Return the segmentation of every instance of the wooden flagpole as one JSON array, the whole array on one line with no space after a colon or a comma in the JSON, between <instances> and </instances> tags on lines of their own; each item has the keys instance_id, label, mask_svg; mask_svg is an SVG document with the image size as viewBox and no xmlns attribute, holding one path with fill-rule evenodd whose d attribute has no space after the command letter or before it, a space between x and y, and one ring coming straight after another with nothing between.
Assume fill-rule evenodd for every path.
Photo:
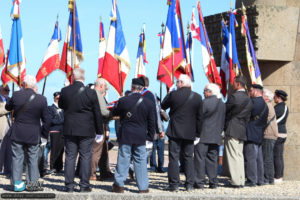
<instances>
[{"instance_id":1,"label":"wooden flagpole","mask_svg":"<svg viewBox=\"0 0 300 200\"><path fill-rule=\"evenodd\" d=\"M160 81L160 100L162 100L162 81ZM161 28L162 26L161 37L164 37L164 24L162 21ZM163 40L161 45L160 43L160 48L162 52L162 48Z\"/></svg>"}]
</instances>

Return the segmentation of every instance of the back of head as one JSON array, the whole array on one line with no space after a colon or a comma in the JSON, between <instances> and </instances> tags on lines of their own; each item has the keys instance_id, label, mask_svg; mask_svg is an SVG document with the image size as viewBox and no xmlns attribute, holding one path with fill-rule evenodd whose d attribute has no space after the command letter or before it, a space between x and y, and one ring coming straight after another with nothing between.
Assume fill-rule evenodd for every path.
<instances>
[{"instance_id":1,"label":"back of head","mask_svg":"<svg viewBox=\"0 0 300 200\"><path fill-rule=\"evenodd\" d=\"M75 68L73 72L73 76L75 81L84 81L85 79L85 73L84 69L80 68Z\"/></svg>"},{"instance_id":2,"label":"back of head","mask_svg":"<svg viewBox=\"0 0 300 200\"><path fill-rule=\"evenodd\" d=\"M268 101L271 102L272 102L274 95L274 93L268 89L264 88L263 92L263 96L268 98Z\"/></svg>"},{"instance_id":3,"label":"back of head","mask_svg":"<svg viewBox=\"0 0 300 200\"><path fill-rule=\"evenodd\" d=\"M191 87L191 80L189 76L185 74L181 74L178 80L179 81L182 83L182 87Z\"/></svg>"},{"instance_id":4,"label":"back of head","mask_svg":"<svg viewBox=\"0 0 300 200\"><path fill-rule=\"evenodd\" d=\"M247 83L247 82L246 78L242 75L239 75L235 77L234 81L240 84L242 88L246 88L245 87Z\"/></svg>"},{"instance_id":5,"label":"back of head","mask_svg":"<svg viewBox=\"0 0 300 200\"><path fill-rule=\"evenodd\" d=\"M30 75L26 75L24 78L24 81L23 81L25 88L29 88L34 89L37 85L36 78L34 76Z\"/></svg>"},{"instance_id":6,"label":"back of head","mask_svg":"<svg viewBox=\"0 0 300 200\"><path fill-rule=\"evenodd\" d=\"M145 76L143 76L144 81L145 83L145 87L148 88L149 86L149 78Z\"/></svg>"},{"instance_id":7,"label":"back of head","mask_svg":"<svg viewBox=\"0 0 300 200\"><path fill-rule=\"evenodd\" d=\"M212 92L212 95L214 95L219 99L223 98L222 97L221 95L219 86L213 83L210 83L206 85L206 88Z\"/></svg>"},{"instance_id":8,"label":"back of head","mask_svg":"<svg viewBox=\"0 0 300 200\"><path fill-rule=\"evenodd\" d=\"M102 78L97 78L97 80L95 82L95 86L105 85L106 84L106 80Z\"/></svg>"}]
</instances>

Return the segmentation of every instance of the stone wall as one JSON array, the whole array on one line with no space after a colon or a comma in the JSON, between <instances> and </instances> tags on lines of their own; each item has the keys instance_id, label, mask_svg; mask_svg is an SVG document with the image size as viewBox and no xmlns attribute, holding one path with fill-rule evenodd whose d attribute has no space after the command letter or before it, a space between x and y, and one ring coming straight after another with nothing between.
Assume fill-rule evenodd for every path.
<instances>
[{"instance_id":1,"label":"stone wall","mask_svg":"<svg viewBox=\"0 0 300 200\"><path fill-rule=\"evenodd\" d=\"M287 122L288 136L285 146L284 156L285 162L285 170L284 179L295 180L300 180L300 172L299 168L300 164L300 16L300 0L236 0L236 7L240 9L242 1L247 7L247 14L250 33L256 50L258 60L262 76L264 87L272 90L279 89L285 90L289 94L287 104L290 111L289 117ZM220 64L221 49L222 45L220 36L221 34L221 21L222 17L228 19L226 12L220 14L206 17L205 22L210 39L217 65ZM236 30L236 39L239 59L244 74L248 77L248 70L246 65L245 48L245 41L240 32L240 26ZM239 24L241 24L241 10L239 9L236 17Z\"/></svg>"}]
</instances>

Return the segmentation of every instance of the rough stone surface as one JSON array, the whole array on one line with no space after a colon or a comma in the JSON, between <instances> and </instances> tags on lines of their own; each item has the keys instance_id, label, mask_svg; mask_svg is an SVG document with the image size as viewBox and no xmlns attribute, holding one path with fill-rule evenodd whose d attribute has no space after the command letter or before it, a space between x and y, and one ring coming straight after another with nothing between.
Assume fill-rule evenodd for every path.
<instances>
[{"instance_id":1,"label":"rough stone surface","mask_svg":"<svg viewBox=\"0 0 300 200\"><path fill-rule=\"evenodd\" d=\"M295 59L296 61L300 61L300 33L299 35L300 31L300 25L298 28L298 32L296 44ZM300 22L300 19L299 20Z\"/></svg>"},{"instance_id":2,"label":"rough stone surface","mask_svg":"<svg viewBox=\"0 0 300 200\"><path fill-rule=\"evenodd\" d=\"M286 6L296 7L300 7L300 1L298 0L286 0Z\"/></svg>"},{"instance_id":3,"label":"rough stone surface","mask_svg":"<svg viewBox=\"0 0 300 200\"><path fill-rule=\"evenodd\" d=\"M245 6L256 5L260 5L277 6L286 6L288 1L289 2L291 3L289 4L294 4L296 3L294 2L298 0L290 0L291 1L287 0L236 0L236 8L240 8L242 6L242 2Z\"/></svg>"}]
</instances>

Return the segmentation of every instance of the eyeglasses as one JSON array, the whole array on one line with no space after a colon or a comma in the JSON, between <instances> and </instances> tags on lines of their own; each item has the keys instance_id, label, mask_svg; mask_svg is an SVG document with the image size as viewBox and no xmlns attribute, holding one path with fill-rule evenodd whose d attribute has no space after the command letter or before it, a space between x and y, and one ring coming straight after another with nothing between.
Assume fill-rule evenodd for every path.
<instances>
[{"instance_id":1,"label":"eyeglasses","mask_svg":"<svg viewBox=\"0 0 300 200\"><path fill-rule=\"evenodd\" d=\"M204 89L204 92L210 92L210 90L208 89Z\"/></svg>"}]
</instances>

